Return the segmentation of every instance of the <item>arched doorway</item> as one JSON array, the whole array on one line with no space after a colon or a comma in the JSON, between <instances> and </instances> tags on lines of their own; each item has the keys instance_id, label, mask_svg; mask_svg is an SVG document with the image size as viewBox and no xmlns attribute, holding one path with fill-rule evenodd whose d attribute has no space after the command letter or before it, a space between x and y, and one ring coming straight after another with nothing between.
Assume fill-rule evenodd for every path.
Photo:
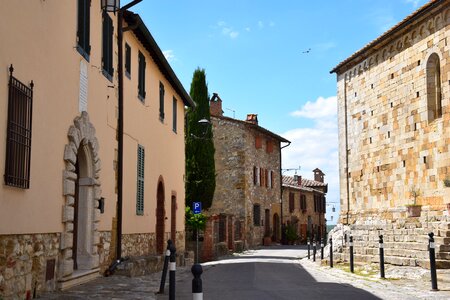
<instances>
[{"instance_id":1,"label":"arched doorway","mask_svg":"<svg viewBox=\"0 0 450 300\"><path fill-rule=\"evenodd\" d=\"M165 223L165 205L164 200L165 196L164 187L162 180L160 180L158 184L157 191L157 198L156 221L156 250L158 254L160 254L164 252L164 245Z\"/></svg>"},{"instance_id":2,"label":"arched doorway","mask_svg":"<svg viewBox=\"0 0 450 300\"><path fill-rule=\"evenodd\" d=\"M60 277L69 276L76 270L93 270L99 266L99 256L97 250L97 244L99 240L99 233L96 224L99 220L96 213L101 195L99 175L101 163L98 154L99 145L95 135L95 128L89 120L87 112L82 112L81 116L75 118L73 124L68 131L69 143L65 145L64 154L65 169L63 173L63 194L65 198L63 209L62 220L64 227L61 237L61 244Z\"/></svg>"},{"instance_id":3,"label":"arched doorway","mask_svg":"<svg viewBox=\"0 0 450 300\"><path fill-rule=\"evenodd\" d=\"M75 184L74 209L72 257L74 261L74 270L88 270L93 268L93 249L94 237L93 233L94 221L94 179L92 176L92 167L90 164L92 161L89 148L85 145L81 145L78 150L77 159L75 166L75 170L77 177Z\"/></svg>"},{"instance_id":4,"label":"arched doorway","mask_svg":"<svg viewBox=\"0 0 450 300\"><path fill-rule=\"evenodd\" d=\"M280 241L280 218L278 214L276 212L273 216L273 240L276 241Z\"/></svg>"}]
</instances>

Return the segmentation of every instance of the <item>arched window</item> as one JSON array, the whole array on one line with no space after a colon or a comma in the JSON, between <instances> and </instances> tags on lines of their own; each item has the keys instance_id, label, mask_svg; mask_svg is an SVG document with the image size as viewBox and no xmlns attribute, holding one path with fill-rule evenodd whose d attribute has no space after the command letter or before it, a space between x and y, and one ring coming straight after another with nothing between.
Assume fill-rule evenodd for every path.
<instances>
[{"instance_id":1,"label":"arched window","mask_svg":"<svg viewBox=\"0 0 450 300\"><path fill-rule=\"evenodd\" d=\"M426 68L427 74L427 99L428 121L430 122L438 118L442 117L442 105L441 86L441 82L440 61L439 56L434 52L428 59Z\"/></svg>"}]
</instances>

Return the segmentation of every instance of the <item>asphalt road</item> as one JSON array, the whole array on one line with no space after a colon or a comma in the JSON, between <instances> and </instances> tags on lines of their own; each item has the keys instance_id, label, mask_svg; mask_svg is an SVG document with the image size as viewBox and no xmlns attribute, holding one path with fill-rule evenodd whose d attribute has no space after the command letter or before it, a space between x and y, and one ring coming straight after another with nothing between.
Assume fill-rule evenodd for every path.
<instances>
[{"instance_id":1,"label":"asphalt road","mask_svg":"<svg viewBox=\"0 0 450 300\"><path fill-rule=\"evenodd\" d=\"M244 299L248 300L283 299L379 299L365 290L359 289L347 284L341 284L323 281L319 282L304 269L295 259L306 256L306 251L297 249L290 251L285 249L280 251L276 249L255 251L237 258L223 260L206 264L203 268L204 271L202 275L204 299L224 300L229 299L233 300ZM191 287L192 277L177 283L176 292L176 299L192 299ZM167 296L161 295L157 299L167 299Z\"/></svg>"}]
</instances>

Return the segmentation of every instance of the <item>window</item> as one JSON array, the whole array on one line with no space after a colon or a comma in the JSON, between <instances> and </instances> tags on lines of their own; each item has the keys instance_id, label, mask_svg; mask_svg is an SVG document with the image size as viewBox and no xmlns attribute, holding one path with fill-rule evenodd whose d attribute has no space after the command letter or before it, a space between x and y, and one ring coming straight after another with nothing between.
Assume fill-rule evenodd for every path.
<instances>
[{"instance_id":1,"label":"window","mask_svg":"<svg viewBox=\"0 0 450 300\"><path fill-rule=\"evenodd\" d=\"M90 49L90 6L91 0L78 0L78 13L77 36L77 47L76 47L78 51L85 59L89 61Z\"/></svg>"},{"instance_id":2,"label":"window","mask_svg":"<svg viewBox=\"0 0 450 300\"><path fill-rule=\"evenodd\" d=\"M255 166L254 165L253 174L254 184L256 185L260 185L261 180L260 173L260 168L259 168Z\"/></svg>"},{"instance_id":3,"label":"window","mask_svg":"<svg viewBox=\"0 0 450 300\"><path fill-rule=\"evenodd\" d=\"M294 193L289 193L289 212L291 213L293 212L295 207L294 198Z\"/></svg>"},{"instance_id":4,"label":"window","mask_svg":"<svg viewBox=\"0 0 450 300\"><path fill-rule=\"evenodd\" d=\"M113 24L112 20L107 12L103 12L103 19L102 38L103 42L102 51L102 70L104 75L112 82L113 70L114 72L113 65Z\"/></svg>"},{"instance_id":5,"label":"window","mask_svg":"<svg viewBox=\"0 0 450 300\"><path fill-rule=\"evenodd\" d=\"M6 185L12 186L25 189L29 189L30 179L31 140L32 128L32 111L33 89L34 85L32 80L29 87L28 87L15 78L12 74L14 69L11 64L10 72L7 129L6 156L4 180Z\"/></svg>"},{"instance_id":6,"label":"window","mask_svg":"<svg viewBox=\"0 0 450 300\"><path fill-rule=\"evenodd\" d=\"M260 177L259 184L260 186L264 186L264 173L265 175L264 170L265 169L261 168L259 170L259 179Z\"/></svg>"},{"instance_id":7,"label":"window","mask_svg":"<svg viewBox=\"0 0 450 300\"><path fill-rule=\"evenodd\" d=\"M255 148L258 149L262 148L262 138L260 136L256 136L255 139Z\"/></svg>"},{"instance_id":8,"label":"window","mask_svg":"<svg viewBox=\"0 0 450 300\"><path fill-rule=\"evenodd\" d=\"M267 180L268 182L268 186L269 188L273 188L273 178L272 180L273 171L269 171L267 174L268 178Z\"/></svg>"},{"instance_id":9,"label":"window","mask_svg":"<svg viewBox=\"0 0 450 300\"><path fill-rule=\"evenodd\" d=\"M267 189L268 185L268 180L269 182L268 178L269 174L268 176L269 173L267 169L264 169L264 184Z\"/></svg>"},{"instance_id":10,"label":"window","mask_svg":"<svg viewBox=\"0 0 450 300\"><path fill-rule=\"evenodd\" d=\"M146 94L145 89L145 72L146 64L145 57L140 51L138 57L139 65L138 84L138 95L139 99L143 102L145 98Z\"/></svg>"},{"instance_id":11,"label":"window","mask_svg":"<svg viewBox=\"0 0 450 300\"><path fill-rule=\"evenodd\" d=\"M125 47L125 75L129 78L131 78L131 48L126 42Z\"/></svg>"},{"instance_id":12,"label":"window","mask_svg":"<svg viewBox=\"0 0 450 300\"><path fill-rule=\"evenodd\" d=\"M270 175L271 173L270 178L271 182L270 183L271 186L269 187L273 188L274 186L274 179L275 181L274 177L275 179L274 172L275 171L270 171Z\"/></svg>"},{"instance_id":13,"label":"window","mask_svg":"<svg viewBox=\"0 0 450 300\"><path fill-rule=\"evenodd\" d=\"M177 130L177 100L174 96L173 101L173 130L176 134Z\"/></svg>"},{"instance_id":14,"label":"window","mask_svg":"<svg viewBox=\"0 0 450 300\"><path fill-rule=\"evenodd\" d=\"M306 201L306 195L301 195L300 198L300 207L303 212L305 212L307 210Z\"/></svg>"},{"instance_id":15,"label":"window","mask_svg":"<svg viewBox=\"0 0 450 300\"><path fill-rule=\"evenodd\" d=\"M273 151L273 142L269 140L267 140L266 143L266 152L268 153L272 153Z\"/></svg>"},{"instance_id":16,"label":"window","mask_svg":"<svg viewBox=\"0 0 450 300\"><path fill-rule=\"evenodd\" d=\"M254 204L253 207L253 217L254 225L256 226L260 226L261 222L260 211L260 205L258 204Z\"/></svg>"},{"instance_id":17,"label":"window","mask_svg":"<svg viewBox=\"0 0 450 300\"><path fill-rule=\"evenodd\" d=\"M164 97L165 91L164 86L160 81L159 88L159 108L159 117L162 122L164 119Z\"/></svg>"},{"instance_id":18,"label":"window","mask_svg":"<svg viewBox=\"0 0 450 300\"><path fill-rule=\"evenodd\" d=\"M441 83L440 60L439 56L435 53L433 53L428 60L426 69L427 73L427 97L428 119L430 122L438 118L442 117L442 106Z\"/></svg>"},{"instance_id":19,"label":"window","mask_svg":"<svg viewBox=\"0 0 450 300\"><path fill-rule=\"evenodd\" d=\"M226 240L226 216L224 215L220 215L219 220L218 237L218 242L225 242Z\"/></svg>"},{"instance_id":20,"label":"window","mask_svg":"<svg viewBox=\"0 0 450 300\"><path fill-rule=\"evenodd\" d=\"M144 209L144 177L145 155L145 149L140 145L138 145L137 154L137 184L136 205L136 214L139 215L143 215Z\"/></svg>"}]
</instances>

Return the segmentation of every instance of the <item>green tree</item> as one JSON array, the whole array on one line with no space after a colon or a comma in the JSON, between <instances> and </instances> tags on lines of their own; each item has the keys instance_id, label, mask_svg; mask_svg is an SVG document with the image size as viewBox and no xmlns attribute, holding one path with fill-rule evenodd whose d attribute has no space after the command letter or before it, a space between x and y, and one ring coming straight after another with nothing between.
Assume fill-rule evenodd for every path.
<instances>
[{"instance_id":1,"label":"green tree","mask_svg":"<svg viewBox=\"0 0 450 300\"><path fill-rule=\"evenodd\" d=\"M210 120L209 101L209 96L206 81L205 70L198 68L194 72L190 90L190 95L192 99L196 104L196 108L189 108L187 112L186 143L185 154L186 152L186 206L191 207L193 202L201 202L204 209L211 207L215 188L215 170L214 153L215 151L212 136L212 129L197 121L204 119Z\"/></svg>"}]
</instances>

